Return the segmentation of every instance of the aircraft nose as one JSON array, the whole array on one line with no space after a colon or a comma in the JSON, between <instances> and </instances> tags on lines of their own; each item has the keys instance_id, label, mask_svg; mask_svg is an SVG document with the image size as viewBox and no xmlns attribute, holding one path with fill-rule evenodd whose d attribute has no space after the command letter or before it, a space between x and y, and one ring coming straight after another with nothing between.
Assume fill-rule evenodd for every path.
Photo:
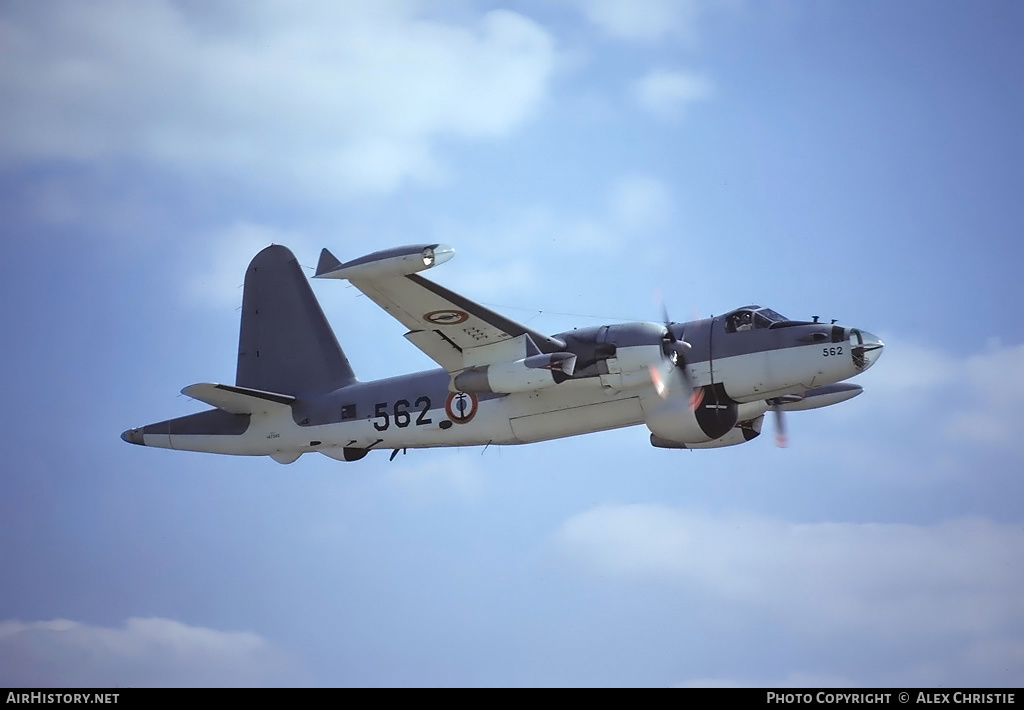
<instances>
[{"instance_id":1,"label":"aircraft nose","mask_svg":"<svg viewBox=\"0 0 1024 710\"><path fill-rule=\"evenodd\" d=\"M143 432L142 428L135 428L124 431L121 435L121 437L125 442L140 445L144 445Z\"/></svg>"},{"instance_id":2,"label":"aircraft nose","mask_svg":"<svg viewBox=\"0 0 1024 710\"><path fill-rule=\"evenodd\" d=\"M867 331L856 329L851 329L850 337L851 347L851 355L855 366L862 371L872 366L880 356L885 345L879 337Z\"/></svg>"}]
</instances>

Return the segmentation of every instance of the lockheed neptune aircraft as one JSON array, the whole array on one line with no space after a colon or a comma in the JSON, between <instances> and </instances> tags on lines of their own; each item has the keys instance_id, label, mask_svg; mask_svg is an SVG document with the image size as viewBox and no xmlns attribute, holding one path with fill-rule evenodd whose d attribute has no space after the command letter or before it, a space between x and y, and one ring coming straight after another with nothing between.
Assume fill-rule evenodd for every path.
<instances>
[{"instance_id":1,"label":"lockheed neptune aircraft","mask_svg":"<svg viewBox=\"0 0 1024 710\"><path fill-rule=\"evenodd\" d=\"M783 412L828 406L858 396L863 388L843 381L874 365L884 345L879 338L864 330L825 323L790 320L769 309L750 305L720 316L681 323L632 322L582 328L550 336L536 332L417 274L451 259L455 251L445 244L397 247L342 263L324 248L314 277L347 280L409 329L405 337L441 366L437 369L370 382L358 381L293 253L279 244L267 247L253 258L245 275L235 384L191 384L181 392L215 408L123 432L125 442L153 447L238 455L267 455L281 463L291 463L305 453L317 452L342 461L357 461L372 451L430 447L528 443L645 423L655 447L697 449L737 445L758 437L766 412L775 412L777 442L784 446Z\"/></svg>"}]
</instances>

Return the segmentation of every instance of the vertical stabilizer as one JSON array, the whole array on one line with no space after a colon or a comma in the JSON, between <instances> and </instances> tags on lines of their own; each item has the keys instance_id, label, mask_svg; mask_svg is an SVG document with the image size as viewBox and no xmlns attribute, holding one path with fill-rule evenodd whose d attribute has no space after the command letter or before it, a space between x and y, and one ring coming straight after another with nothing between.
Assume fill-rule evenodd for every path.
<instances>
[{"instance_id":1,"label":"vertical stabilizer","mask_svg":"<svg viewBox=\"0 0 1024 710\"><path fill-rule=\"evenodd\" d=\"M352 369L325 317L300 266L291 251L284 246L272 245L257 253L246 271L244 286L236 377L236 386L296 396L309 395L333 390L356 381Z\"/></svg>"}]
</instances>

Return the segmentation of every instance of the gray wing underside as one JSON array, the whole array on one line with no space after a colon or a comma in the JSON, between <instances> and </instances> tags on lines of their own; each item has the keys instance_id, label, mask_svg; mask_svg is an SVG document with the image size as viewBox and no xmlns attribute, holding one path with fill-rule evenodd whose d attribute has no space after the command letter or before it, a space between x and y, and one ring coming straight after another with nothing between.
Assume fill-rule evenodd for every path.
<instances>
[{"instance_id":1,"label":"gray wing underside","mask_svg":"<svg viewBox=\"0 0 1024 710\"><path fill-rule=\"evenodd\" d=\"M404 276L369 280L349 280L353 285L407 328L406 338L433 360L450 372L457 372L468 366L503 359L501 344L529 340L542 353L561 351L566 345L558 340L532 330L489 309L416 274Z\"/></svg>"}]
</instances>

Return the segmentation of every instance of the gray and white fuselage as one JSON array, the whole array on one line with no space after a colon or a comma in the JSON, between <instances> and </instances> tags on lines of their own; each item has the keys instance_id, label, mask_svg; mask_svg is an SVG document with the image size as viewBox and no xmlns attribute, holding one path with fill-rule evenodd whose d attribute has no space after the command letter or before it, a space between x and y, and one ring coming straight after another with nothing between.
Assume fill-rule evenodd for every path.
<instances>
[{"instance_id":1,"label":"gray and white fuselage","mask_svg":"<svg viewBox=\"0 0 1024 710\"><path fill-rule=\"evenodd\" d=\"M808 409L833 404L860 394L861 387L843 382L870 367L881 354L882 341L867 331L830 324L790 321L769 310L751 306L725 315L683 323L634 322L579 329L542 338L494 315L488 310L407 272L374 276L378 281L352 283L384 300L382 282L403 288L426 287L453 307L423 312L431 330L463 358L455 367L444 353L434 357L449 367L369 382L356 381L339 347L341 365L332 364L332 344L324 345L326 323L307 283L296 280L297 263L284 247L270 247L255 258L247 274L239 352L239 372L235 385L195 385L182 391L217 407L211 410L128 430L121 436L128 442L153 447L236 455L268 455L285 464L310 451L351 462L374 450L527 443L646 423L654 446L705 448L743 443L758 435L767 410ZM476 356L452 335L471 315L508 333ZM666 342L688 344L684 364L667 355ZM689 406L691 387L704 397L696 411ZM296 325L297 309L318 311ZM429 336L412 329L407 337L415 344ZM688 377L673 376L676 367L687 367ZM268 324L283 331L268 337ZM518 341L523 341L522 358L515 354ZM507 348L511 355L496 355L496 348Z\"/></svg>"}]
</instances>

